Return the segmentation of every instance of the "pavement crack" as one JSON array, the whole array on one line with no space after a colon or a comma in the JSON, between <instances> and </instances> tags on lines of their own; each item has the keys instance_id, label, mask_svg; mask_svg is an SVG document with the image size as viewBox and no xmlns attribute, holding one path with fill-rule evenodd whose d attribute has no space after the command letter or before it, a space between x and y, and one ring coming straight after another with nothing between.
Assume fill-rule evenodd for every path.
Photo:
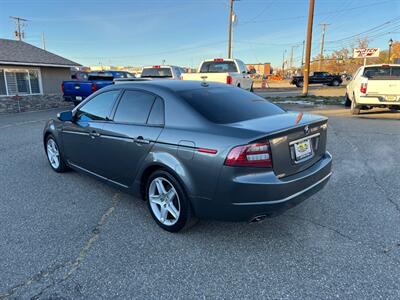
<instances>
[{"instance_id":1,"label":"pavement crack","mask_svg":"<svg viewBox=\"0 0 400 300\"><path fill-rule=\"evenodd\" d=\"M57 285L62 283L72 276L79 268L87 256L94 244L99 238L101 233L101 229L107 222L120 201L120 193L116 193L113 197L111 206L106 211L93 229L90 237L81 249L77 257L73 260L71 260L63 264L58 264L45 270L39 272L31 277L26 281L13 286L3 293L0 292L0 299L4 299L15 295L17 292L34 284L38 284L47 277L51 281L30 299L34 300L39 299L47 290ZM54 279L50 277L59 271L65 269L60 279Z\"/></svg>"},{"instance_id":2,"label":"pavement crack","mask_svg":"<svg viewBox=\"0 0 400 300\"><path fill-rule=\"evenodd\" d=\"M358 146L353 143L344 135L342 137L345 142L351 147L353 151L358 153L364 158L365 162L365 166L369 169L372 176L372 178L374 182L384 196L385 199L392 204L397 212L400 213L400 204L398 203L388 195L386 190L379 181L376 173L374 169L368 164L368 160L364 155L363 151L361 151L358 147ZM330 126L333 134L338 137L339 136L335 129L334 130L331 124Z\"/></svg>"},{"instance_id":3,"label":"pavement crack","mask_svg":"<svg viewBox=\"0 0 400 300\"><path fill-rule=\"evenodd\" d=\"M315 225L331 231L341 236L342 237L347 239L355 243L357 243L362 244L362 243L354 239L350 236L345 234L334 228L333 227L322 224L312 219L301 217L289 214L287 216L292 218L308 222L309 223L311 223Z\"/></svg>"},{"instance_id":4,"label":"pavement crack","mask_svg":"<svg viewBox=\"0 0 400 300\"><path fill-rule=\"evenodd\" d=\"M0 129L3 129L11 127L19 126L24 125L37 123L41 123L46 121L48 120L45 119L41 120L36 120L20 122L11 123L0 126Z\"/></svg>"},{"instance_id":5,"label":"pavement crack","mask_svg":"<svg viewBox=\"0 0 400 300\"><path fill-rule=\"evenodd\" d=\"M390 259L391 259L399 264L400 264L400 260L394 257L389 255L389 252L396 248L396 247L400 245L400 242L390 247L385 248L381 245L376 246L376 245L368 243L365 243L361 241L358 241L350 236L345 234L341 232L335 228L327 225L322 224L312 219L308 218L301 217L289 214L286 216L296 219L307 222L330 231L356 244L361 245L377 253L382 253ZM383 247L383 252L382 250Z\"/></svg>"}]
</instances>

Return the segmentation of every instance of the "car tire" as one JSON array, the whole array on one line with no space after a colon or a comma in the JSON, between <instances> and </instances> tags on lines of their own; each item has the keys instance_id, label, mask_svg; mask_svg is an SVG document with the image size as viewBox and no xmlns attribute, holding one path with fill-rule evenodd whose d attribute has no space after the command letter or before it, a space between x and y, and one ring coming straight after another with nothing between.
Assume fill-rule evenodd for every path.
<instances>
[{"instance_id":1,"label":"car tire","mask_svg":"<svg viewBox=\"0 0 400 300\"><path fill-rule=\"evenodd\" d=\"M345 96L345 101L344 105L347 107L351 107L351 100L348 95L347 92Z\"/></svg>"},{"instance_id":2,"label":"car tire","mask_svg":"<svg viewBox=\"0 0 400 300\"><path fill-rule=\"evenodd\" d=\"M360 108L356 103L355 97L353 95L353 100L351 102L351 106L350 110L352 115L359 115L360 113Z\"/></svg>"},{"instance_id":3,"label":"car tire","mask_svg":"<svg viewBox=\"0 0 400 300\"><path fill-rule=\"evenodd\" d=\"M334 86L339 86L340 85L340 81L335 79L335 80L332 81L331 85Z\"/></svg>"},{"instance_id":4,"label":"car tire","mask_svg":"<svg viewBox=\"0 0 400 300\"><path fill-rule=\"evenodd\" d=\"M302 88L304 84L303 81L300 81L296 83L296 87L301 88Z\"/></svg>"},{"instance_id":5,"label":"car tire","mask_svg":"<svg viewBox=\"0 0 400 300\"><path fill-rule=\"evenodd\" d=\"M163 170L157 170L149 176L146 186L146 191L145 195L149 210L153 218L158 225L165 230L171 232L177 232L190 227L195 223L196 219L193 215L190 202L182 186L176 178L168 172Z\"/></svg>"},{"instance_id":6,"label":"car tire","mask_svg":"<svg viewBox=\"0 0 400 300\"><path fill-rule=\"evenodd\" d=\"M51 134L47 136L45 143L45 149L49 164L54 171L60 173L64 172L68 170L68 168L64 161L62 157L60 148L56 140L53 135L52 136Z\"/></svg>"}]
</instances>

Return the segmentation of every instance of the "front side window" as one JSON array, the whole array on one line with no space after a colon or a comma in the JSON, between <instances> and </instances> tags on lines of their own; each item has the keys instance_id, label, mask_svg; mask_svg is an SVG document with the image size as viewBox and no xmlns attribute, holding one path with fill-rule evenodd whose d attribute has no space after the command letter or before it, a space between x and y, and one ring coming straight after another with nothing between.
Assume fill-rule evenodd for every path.
<instances>
[{"instance_id":1,"label":"front side window","mask_svg":"<svg viewBox=\"0 0 400 300\"><path fill-rule=\"evenodd\" d=\"M114 122L142 124L146 124L147 119L156 97L151 94L139 91L128 90L124 92L119 103L114 116Z\"/></svg>"},{"instance_id":2,"label":"front side window","mask_svg":"<svg viewBox=\"0 0 400 300\"><path fill-rule=\"evenodd\" d=\"M99 121L106 120L111 112L114 103L119 94L119 90L111 90L113 91L108 91L100 94L91 99L90 101L85 104L78 110L77 115L78 120L82 121L101 120Z\"/></svg>"}]
</instances>

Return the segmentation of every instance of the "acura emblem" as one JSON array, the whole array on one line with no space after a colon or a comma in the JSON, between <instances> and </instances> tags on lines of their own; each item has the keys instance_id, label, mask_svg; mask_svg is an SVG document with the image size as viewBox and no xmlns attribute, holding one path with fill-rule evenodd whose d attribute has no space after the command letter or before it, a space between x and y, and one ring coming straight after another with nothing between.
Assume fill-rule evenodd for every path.
<instances>
[{"instance_id":1,"label":"acura emblem","mask_svg":"<svg viewBox=\"0 0 400 300\"><path fill-rule=\"evenodd\" d=\"M309 127L307 124L304 128L304 132L307 136L308 135L310 130L309 131Z\"/></svg>"}]
</instances>

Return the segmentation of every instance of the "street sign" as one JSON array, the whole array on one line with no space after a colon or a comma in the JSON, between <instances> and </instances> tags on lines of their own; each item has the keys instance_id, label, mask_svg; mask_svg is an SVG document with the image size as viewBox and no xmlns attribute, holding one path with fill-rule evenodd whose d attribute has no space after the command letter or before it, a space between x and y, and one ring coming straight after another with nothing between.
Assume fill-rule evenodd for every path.
<instances>
[{"instance_id":1,"label":"street sign","mask_svg":"<svg viewBox=\"0 0 400 300\"><path fill-rule=\"evenodd\" d=\"M378 48L354 48L353 53L353 58L366 58L375 57L379 57L380 49Z\"/></svg>"}]
</instances>

